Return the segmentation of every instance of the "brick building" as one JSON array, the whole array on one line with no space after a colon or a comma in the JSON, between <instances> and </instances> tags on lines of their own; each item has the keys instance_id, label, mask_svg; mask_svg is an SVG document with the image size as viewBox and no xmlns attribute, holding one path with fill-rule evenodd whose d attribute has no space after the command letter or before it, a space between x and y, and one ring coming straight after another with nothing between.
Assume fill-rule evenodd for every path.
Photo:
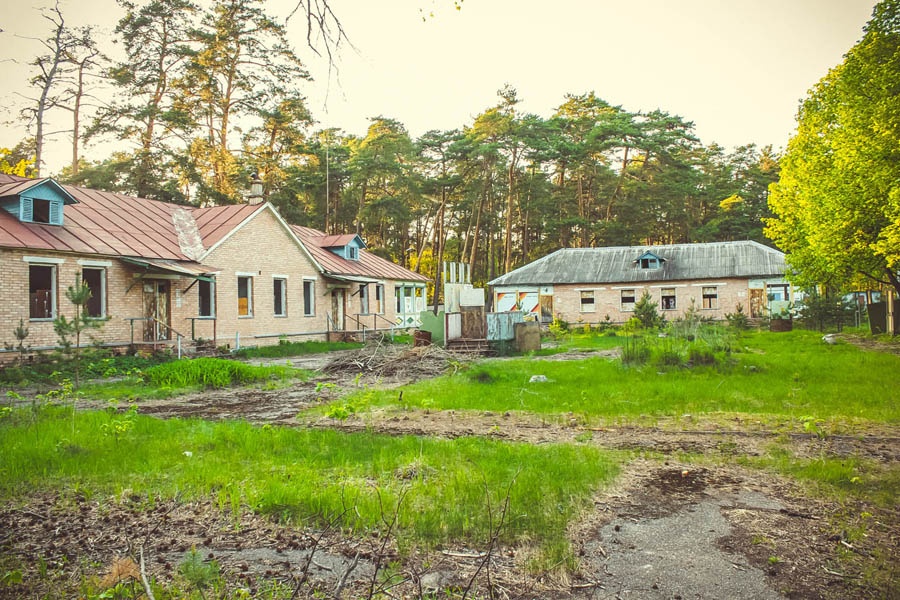
<instances>
[{"instance_id":1,"label":"brick building","mask_svg":"<svg viewBox=\"0 0 900 600\"><path fill-rule=\"evenodd\" d=\"M750 317L760 317L786 309L793 297L792 288L784 277L785 267L784 253L752 241L651 246L562 249L489 282L493 289L494 311L520 310L546 322L556 316L571 323L580 322L594 324L603 322L624 323L632 316L634 305L646 291L657 305L659 313L668 319L678 318L693 304L706 318L722 320L740 304Z\"/></svg>"},{"instance_id":2,"label":"brick building","mask_svg":"<svg viewBox=\"0 0 900 600\"><path fill-rule=\"evenodd\" d=\"M286 223L274 207L267 203L201 208L187 207L107 192L61 185L51 179L36 180L0 174L0 305L0 345L16 345L13 331L21 320L30 331L25 343L32 348L53 347L57 342L52 321L60 314L71 317L75 310L66 297L66 289L83 280L93 292L87 307L88 315L107 321L102 328L90 332L97 342L109 345L173 342L176 338L215 340L217 344L266 345L284 338L310 339L417 324L418 311L424 310L427 278L368 252L360 236L336 236Z\"/></svg>"}]
</instances>

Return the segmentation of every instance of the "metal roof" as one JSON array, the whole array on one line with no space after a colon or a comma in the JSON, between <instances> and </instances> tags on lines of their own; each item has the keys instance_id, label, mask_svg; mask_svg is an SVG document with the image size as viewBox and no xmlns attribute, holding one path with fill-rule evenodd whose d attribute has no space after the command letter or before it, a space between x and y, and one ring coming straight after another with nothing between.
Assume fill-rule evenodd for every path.
<instances>
[{"instance_id":1,"label":"metal roof","mask_svg":"<svg viewBox=\"0 0 900 600\"><path fill-rule=\"evenodd\" d=\"M69 252L126 258L165 261L151 264L158 269L165 265L171 270L175 264L191 273L202 274L217 270L199 265L195 260L228 237L262 210L269 209L278 214L269 204L249 205L245 204L202 208L194 208L110 192L60 185L76 202L65 207L63 226L21 222L14 216L0 209L0 247ZM288 235L294 235L326 274L407 281L429 281L426 277L363 250L359 254L359 261L345 260L325 248L344 245L357 238L356 234L330 235L307 227L289 226ZM47 181L0 174L0 196L14 195Z\"/></svg>"},{"instance_id":2,"label":"metal roof","mask_svg":"<svg viewBox=\"0 0 900 600\"><path fill-rule=\"evenodd\" d=\"M335 235L327 235L321 231L307 227L291 225L292 229L322 269L326 275L347 276L405 281L428 281L428 278L364 250L360 250L358 261L348 260L336 255L326 248L333 247ZM352 235L342 236L346 237L348 241L356 237Z\"/></svg>"},{"instance_id":3,"label":"metal roof","mask_svg":"<svg viewBox=\"0 0 900 600\"><path fill-rule=\"evenodd\" d=\"M731 278L780 277L785 274L785 254L754 241L597 248L568 248L562 249L490 281L491 286L614 283L630 283ZM661 267L656 269L642 269L638 259L648 251L662 259Z\"/></svg>"}]
</instances>

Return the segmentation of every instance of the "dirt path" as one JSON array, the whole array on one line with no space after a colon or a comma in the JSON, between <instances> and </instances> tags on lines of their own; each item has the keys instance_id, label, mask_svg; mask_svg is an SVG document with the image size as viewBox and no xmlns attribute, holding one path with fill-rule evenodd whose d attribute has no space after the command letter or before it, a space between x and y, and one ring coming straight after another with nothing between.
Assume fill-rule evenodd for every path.
<instances>
[{"instance_id":1,"label":"dirt path","mask_svg":"<svg viewBox=\"0 0 900 600\"><path fill-rule=\"evenodd\" d=\"M277 390L242 389L217 391L139 403L140 413L167 418L243 419L256 423L442 437L481 436L535 444L580 443L636 452L613 488L598 493L593 506L569 531L580 565L575 572L532 573L528 568L528 545L496 548L489 555L469 548L448 548L405 555L390 597L413 597L446 589L469 590L469 597L602 599L724 598L737 599L900 597L900 577L894 565L900 557L900 511L810 498L795 484L771 474L737 467L740 458L762 456L772 443L786 444L800 457L853 456L895 466L900 459L900 432L890 427L844 436L785 435L745 421L659 420L651 427L592 427L570 416L544 417L519 413L505 413L380 409L341 421L297 414L360 385L396 386L410 380L402 373L373 372L361 377L348 371L332 371L315 356L303 366L329 371L312 381ZM375 538L348 538L332 530L320 531L277 525L243 509L236 515L210 502L182 503L124 496L119 503L85 498L77 494L37 495L0 509L0 545L4 554L35 563L36 556L49 557L49 576L42 579L29 572L33 588L0 587L0 599L42 595L65 598L81 576L116 578L116 569L134 574L135 563L118 565L116 557L135 556L143 546L151 574L166 581L189 548L195 548L205 560L217 560L232 590L240 586L255 594L274 584L293 591L296 597L368 597L377 565L398 559L394 545ZM850 538L849 528L862 526L866 535ZM703 457L690 463L684 453ZM96 564L85 572L86 557Z\"/></svg>"}]
</instances>

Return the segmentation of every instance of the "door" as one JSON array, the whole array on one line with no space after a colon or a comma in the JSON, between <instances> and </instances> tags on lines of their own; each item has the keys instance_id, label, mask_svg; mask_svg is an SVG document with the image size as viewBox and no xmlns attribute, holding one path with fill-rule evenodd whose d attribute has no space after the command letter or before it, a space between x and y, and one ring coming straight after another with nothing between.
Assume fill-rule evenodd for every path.
<instances>
[{"instance_id":1,"label":"door","mask_svg":"<svg viewBox=\"0 0 900 600\"><path fill-rule=\"evenodd\" d=\"M333 327L335 330L342 331L345 329L344 324L344 311L345 293L343 289L333 289L331 294L332 296L332 311Z\"/></svg>"},{"instance_id":2,"label":"door","mask_svg":"<svg viewBox=\"0 0 900 600\"><path fill-rule=\"evenodd\" d=\"M760 318L764 316L766 308L766 294L764 289L749 289L750 297L750 304L749 308L750 314L749 313L750 318Z\"/></svg>"},{"instance_id":3,"label":"door","mask_svg":"<svg viewBox=\"0 0 900 600\"><path fill-rule=\"evenodd\" d=\"M145 281L143 286L144 328L144 341L151 342L170 339L169 304L169 281Z\"/></svg>"},{"instance_id":4,"label":"door","mask_svg":"<svg viewBox=\"0 0 900 600\"><path fill-rule=\"evenodd\" d=\"M541 322L545 323L552 322L554 317L553 308L553 295L539 295Z\"/></svg>"}]
</instances>

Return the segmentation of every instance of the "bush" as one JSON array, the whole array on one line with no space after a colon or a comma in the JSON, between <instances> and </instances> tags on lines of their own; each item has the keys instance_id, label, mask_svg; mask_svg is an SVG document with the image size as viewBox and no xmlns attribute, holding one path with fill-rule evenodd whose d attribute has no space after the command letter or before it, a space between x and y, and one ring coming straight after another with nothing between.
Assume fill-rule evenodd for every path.
<instances>
[{"instance_id":1,"label":"bush","mask_svg":"<svg viewBox=\"0 0 900 600\"><path fill-rule=\"evenodd\" d=\"M735 313L726 313L725 317L731 327L739 331L747 330L750 326L750 321L748 316L743 311L743 307L741 303L737 303L735 309Z\"/></svg>"},{"instance_id":2,"label":"bush","mask_svg":"<svg viewBox=\"0 0 900 600\"><path fill-rule=\"evenodd\" d=\"M657 313L657 303L653 301L651 295L645 291L639 300L635 303L634 307L633 318L638 319L642 327L649 329L661 327L665 322L664 318Z\"/></svg>"}]
</instances>

